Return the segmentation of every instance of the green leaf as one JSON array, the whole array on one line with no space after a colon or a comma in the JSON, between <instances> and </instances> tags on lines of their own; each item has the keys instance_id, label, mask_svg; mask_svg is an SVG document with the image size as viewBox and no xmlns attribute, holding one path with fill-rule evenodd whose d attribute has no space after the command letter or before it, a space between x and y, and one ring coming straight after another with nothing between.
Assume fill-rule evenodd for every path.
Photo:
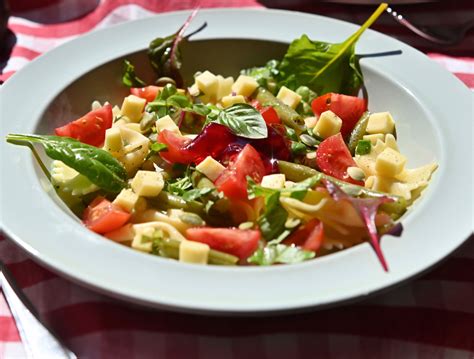
<instances>
[{"instance_id":1,"label":"green leaf","mask_svg":"<svg viewBox=\"0 0 474 359\"><path fill-rule=\"evenodd\" d=\"M279 62L276 60L270 60L262 67L255 67L247 69L242 70L241 74L253 77L257 82L261 86L266 88L273 92L274 88L275 88L276 82L275 78L278 74L278 68Z\"/></svg>"},{"instance_id":2,"label":"green leaf","mask_svg":"<svg viewBox=\"0 0 474 359\"><path fill-rule=\"evenodd\" d=\"M193 187L191 180L189 176L185 176L172 182L169 182L167 186L167 191L173 195L182 196L189 190Z\"/></svg>"},{"instance_id":3,"label":"green leaf","mask_svg":"<svg viewBox=\"0 0 474 359\"><path fill-rule=\"evenodd\" d=\"M280 204L280 193L277 191L270 195L265 198L265 211L258 220L258 224L261 232L264 238L268 241L277 238L285 229L285 223L288 217L288 213Z\"/></svg>"},{"instance_id":4,"label":"green leaf","mask_svg":"<svg viewBox=\"0 0 474 359\"><path fill-rule=\"evenodd\" d=\"M352 35L343 42L334 44L320 41L312 41L305 34L300 38L293 41L290 45L278 68L279 72L277 77L280 86L286 86L294 90L303 85L307 86L320 95L331 92L341 93L351 95L355 95L358 91L363 83L363 78L358 60L355 54L355 46L362 33L375 22L375 21L386 8L388 4L381 4L368 20Z\"/></svg>"},{"instance_id":5,"label":"green leaf","mask_svg":"<svg viewBox=\"0 0 474 359\"><path fill-rule=\"evenodd\" d=\"M125 86L130 87L142 87L146 86L146 83L137 76L135 72L135 66L131 64L128 60L124 60L124 68L122 78L122 82Z\"/></svg>"},{"instance_id":6,"label":"green leaf","mask_svg":"<svg viewBox=\"0 0 474 359\"><path fill-rule=\"evenodd\" d=\"M227 126L236 135L242 137L253 139L262 139L268 137L268 132L266 124L261 114L255 108L248 104L239 103L227 108L220 112L215 122Z\"/></svg>"},{"instance_id":7,"label":"green leaf","mask_svg":"<svg viewBox=\"0 0 474 359\"><path fill-rule=\"evenodd\" d=\"M280 244L268 244L267 246L260 248L249 257L247 261L250 263L261 265L270 265L278 263L287 264L292 264L302 262L309 259L314 258L315 254L314 252L301 249L300 247L294 246L290 246L278 243Z\"/></svg>"},{"instance_id":8,"label":"green leaf","mask_svg":"<svg viewBox=\"0 0 474 359\"><path fill-rule=\"evenodd\" d=\"M152 156L168 148L166 144L155 142L150 147L150 151L147 156L146 159L148 159Z\"/></svg>"},{"instance_id":9,"label":"green leaf","mask_svg":"<svg viewBox=\"0 0 474 359\"><path fill-rule=\"evenodd\" d=\"M182 197L185 201L190 202L188 201L193 201L200 198L205 196L211 193L216 189L212 188L207 187L209 188L198 188L190 190L184 193Z\"/></svg>"},{"instance_id":10,"label":"green leaf","mask_svg":"<svg viewBox=\"0 0 474 359\"><path fill-rule=\"evenodd\" d=\"M371 151L371 142L368 140L359 140L355 150L355 153L358 155L365 155L370 153Z\"/></svg>"},{"instance_id":11,"label":"green leaf","mask_svg":"<svg viewBox=\"0 0 474 359\"><path fill-rule=\"evenodd\" d=\"M89 179L93 183L104 190L110 192L117 193L126 186L127 174L123 165L108 152L102 149L82 143L79 141L68 137L52 136L9 134L6 139L9 143L28 146L33 143L37 143L43 146L45 152L50 158L61 161Z\"/></svg>"}]
</instances>

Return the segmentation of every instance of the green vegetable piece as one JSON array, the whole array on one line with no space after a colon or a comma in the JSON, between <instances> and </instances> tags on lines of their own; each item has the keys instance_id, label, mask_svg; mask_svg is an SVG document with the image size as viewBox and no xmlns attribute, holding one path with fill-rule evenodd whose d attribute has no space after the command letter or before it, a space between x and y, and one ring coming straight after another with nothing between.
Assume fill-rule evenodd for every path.
<instances>
[{"instance_id":1,"label":"green vegetable piece","mask_svg":"<svg viewBox=\"0 0 474 359\"><path fill-rule=\"evenodd\" d=\"M280 243L275 244L268 244L267 246L260 248L246 260L250 263L260 265L270 265L278 263L286 264L290 264L299 263L311 259L315 257L315 252L304 250L302 248L295 246L290 246Z\"/></svg>"},{"instance_id":2,"label":"green vegetable piece","mask_svg":"<svg viewBox=\"0 0 474 359\"><path fill-rule=\"evenodd\" d=\"M305 34L300 38L293 41L290 45L278 68L279 72L277 78L280 86L285 86L293 90L304 84L320 95L331 92L355 95L360 88L363 82L363 76L360 68L358 59L355 54L355 47L356 43L364 31L373 24L376 20L387 8L387 4L381 4L371 16L356 32L343 42L335 44L319 41L312 41Z\"/></svg>"},{"instance_id":3,"label":"green vegetable piece","mask_svg":"<svg viewBox=\"0 0 474 359\"><path fill-rule=\"evenodd\" d=\"M242 70L241 74L253 77L257 82L261 86L267 89L273 93L276 88L276 82L275 77L278 73L278 69L279 62L276 60L270 60L262 67L255 67L247 69Z\"/></svg>"},{"instance_id":4,"label":"green vegetable piece","mask_svg":"<svg viewBox=\"0 0 474 359\"><path fill-rule=\"evenodd\" d=\"M198 215L194 213L189 212L185 212L179 216L179 219L183 222L189 224L193 226L200 226L205 225L205 221Z\"/></svg>"},{"instance_id":5,"label":"green vegetable piece","mask_svg":"<svg viewBox=\"0 0 474 359\"><path fill-rule=\"evenodd\" d=\"M298 155L306 153L307 149L307 146L304 144L300 142L292 141L291 144L291 150L293 154L294 155Z\"/></svg>"},{"instance_id":6,"label":"green vegetable piece","mask_svg":"<svg viewBox=\"0 0 474 359\"><path fill-rule=\"evenodd\" d=\"M370 153L371 149L371 142L368 140L360 140L358 143L355 151L357 155L365 155Z\"/></svg>"},{"instance_id":7,"label":"green vegetable piece","mask_svg":"<svg viewBox=\"0 0 474 359\"><path fill-rule=\"evenodd\" d=\"M154 142L150 147L150 151L147 156L146 159L148 159L154 155L162 151L167 149L167 145L162 143Z\"/></svg>"},{"instance_id":8,"label":"green vegetable piece","mask_svg":"<svg viewBox=\"0 0 474 359\"><path fill-rule=\"evenodd\" d=\"M370 112L366 111L362 115L354 127L349 138L348 147L352 155L356 154L355 153L356 148L360 140L361 141L362 140L364 135L365 135L368 122L370 116Z\"/></svg>"},{"instance_id":9,"label":"green vegetable piece","mask_svg":"<svg viewBox=\"0 0 474 359\"><path fill-rule=\"evenodd\" d=\"M283 161L278 161L278 165L280 172L284 174L288 180L295 181L301 181L316 176L320 176L320 179L326 179L336 184L346 193L355 197L365 197L374 198L387 197L393 200L393 202L383 204L380 208L389 214L395 219L400 217L407 210L407 201L402 197L372 190L356 185L348 183L322 173L312 168L299 164Z\"/></svg>"},{"instance_id":10,"label":"green vegetable piece","mask_svg":"<svg viewBox=\"0 0 474 359\"><path fill-rule=\"evenodd\" d=\"M301 116L293 109L285 104L279 100L269 91L261 87L257 89L257 93L256 98L264 107L269 106L273 107L277 113L279 117L285 125L291 128L298 134L299 134L303 131L302 120Z\"/></svg>"},{"instance_id":11,"label":"green vegetable piece","mask_svg":"<svg viewBox=\"0 0 474 359\"><path fill-rule=\"evenodd\" d=\"M159 195L155 197L148 199L151 204L158 209L163 210L167 210L173 208L182 209L187 212L192 212L201 215L205 214L205 208L203 204L197 201L185 201L182 197L175 195L171 194L166 191L161 191Z\"/></svg>"},{"instance_id":12,"label":"green vegetable piece","mask_svg":"<svg viewBox=\"0 0 474 359\"><path fill-rule=\"evenodd\" d=\"M242 137L253 139L262 139L268 137L268 132L266 124L261 114L255 108L248 104L239 103L227 108L220 112L215 122L227 126L236 135Z\"/></svg>"},{"instance_id":13,"label":"green vegetable piece","mask_svg":"<svg viewBox=\"0 0 474 359\"><path fill-rule=\"evenodd\" d=\"M193 201L205 196L213 192L215 188L206 187L208 188L198 188L190 190L184 193L182 197L185 201Z\"/></svg>"},{"instance_id":14,"label":"green vegetable piece","mask_svg":"<svg viewBox=\"0 0 474 359\"><path fill-rule=\"evenodd\" d=\"M106 151L96 147L82 143L78 140L66 137L33 135L11 134L6 136L7 142L18 145L22 145L30 147L32 143L37 143L43 146L45 152L50 158L61 161L89 179L93 183L102 189L108 192L117 193L126 187L127 174L125 169L121 163Z\"/></svg>"},{"instance_id":15,"label":"green vegetable piece","mask_svg":"<svg viewBox=\"0 0 474 359\"><path fill-rule=\"evenodd\" d=\"M124 68L122 78L122 82L125 86L130 87L142 87L146 86L146 83L137 76L135 72L135 66L131 64L128 60L124 60Z\"/></svg>"}]
</instances>

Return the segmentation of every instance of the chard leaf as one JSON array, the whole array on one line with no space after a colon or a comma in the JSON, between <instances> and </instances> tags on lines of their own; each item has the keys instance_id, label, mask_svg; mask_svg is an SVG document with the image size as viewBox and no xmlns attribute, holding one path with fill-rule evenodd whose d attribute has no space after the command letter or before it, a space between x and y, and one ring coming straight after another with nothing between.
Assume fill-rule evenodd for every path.
<instances>
[{"instance_id":1,"label":"chard leaf","mask_svg":"<svg viewBox=\"0 0 474 359\"><path fill-rule=\"evenodd\" d=\"M283 244L270 244L266 246L261 248L260 248L249 257L247 261L250 263L261 265L270 265L278 263L287 264L299 263L312 258L315 256L315 252L304 250L302 248L295 246L290 246Z\"/></svg>"},{"instance_id":2,"label":"chard leaf","mask_svg":"<svg viewBox=\"0 0 474 359\"><path fill-rule=\"evenodd\" d=\"M295 90L300 86L306 85L320 95L331 92L341 93L355 96L363 83L363 77L358 60L355 54L355 47L356 43L364 31L371 26L386 8L388 4L382 3L371 16L356 32L343 42L334 44L320 41L312 41L305 34L300 38L293 41L290 45L278 68L279 71L277 77L280 86L285 86Z\"/></svg>"},{"instance_id":3,"label":"chard leaf","mask_svg":"<svg viewBox=\"0 0 474 359\"><path fill-rule=\"evenodd\" d=\"M148 50L148 55L150 62L158 77L169 77L174 79L178 87L183 87L184 83L180 70L182 65L182 58L180 46L183 42L187 41L187 37L184 37L184 33L189 26L192 20L196 15L198 11L198 7L191 14L177 32L171 35L164 37L159 37L151 41ZM202 26L198 31L202 30L205 26Z\"/></svg>"},{"instance_id":4,"label":"chard leaf","mask_svg":"<svg viewBox=\"0 0 474 359\"><path fill-rule=\"evenodd\" d=\"M366 226L372 246L385 271L388 271L388 267L380 246L380 238L375 223L375 216L380 205L386 203L393 202L393 199L385 196L373 198L354 198L344 192L338 185L331 181L324 179L322 181L332 198L337 201L342 200L349 201L355 209ZM400 235L403 227L396 225L392 232L390 229L387 233L395 235Z\"/></svg>"},{"instance_id":5,"label":"chard leaf","mask_svg":"<svg viewBox=\"0 0 474 359\"><path fill-rule=\"evenodd\" d=\"M46 155L52 159L61 161L89 179L93 183L104 190L109 192L116 193L126 187L127 174L123 165L108 152L102 149L89 145L68 137L32 135L10 134L6 138L8 143L27 146L31 148L31 144L38 143L44 148Z\"/></svg>"},{"instance_id":6,"label":"chard leaf","mask_svg":"<svg viewBox=\"0 0 474 359\"><path fill-rule=\"evenodd\" d=\"M142 87L146 86L146 83L137 76L135 72L135 66L128 61L129 60L124 60L124 68L122 78L122 82L125 86L130 87Z\"/></svg>"},{"instance_id":7,"label":"chard leaf","mask_svg":"<svg viewBox=\"0 0 474 359\"><path fill-rule=\"evenodd\" d=\"M261 114L255 108L248 104L239 103L223 110L219 114L215 122L226 126L236 135L242 137L253 139L263 139L268 137L268 130L265 122Z\"/></svg>"}]
</instances>

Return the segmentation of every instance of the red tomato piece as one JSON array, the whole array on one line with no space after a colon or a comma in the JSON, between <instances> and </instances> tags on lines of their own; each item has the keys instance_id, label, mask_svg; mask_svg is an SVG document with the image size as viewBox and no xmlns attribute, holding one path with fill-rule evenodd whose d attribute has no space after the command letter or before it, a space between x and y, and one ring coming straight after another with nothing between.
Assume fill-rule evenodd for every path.
<instances>
[{"instance_id":1,"label":"red tomato piece","mask_svg":"<svg viewBox=\"0 0 474 359\"><path fill-rule=\"evenodd\" d=\"M342 125L341 132L344 138L349 136L354 127L364 112L367 111L367 101L364 99L352 96L333 93L328 93L313 100L311 105L314 113L318 116L329 109L342 119Z\"/></svg>"},{"instance_id":2,"label":"red tomato piece","mask_svg":"<svg viewBox=\"0 0 474 359\"><path fill-rule=\"evenodd\" d=\"M293 244L301 247L306 250L317 252L322 244L324 236L323 223L317 219L312 219L299 229L292 233L284 242L284 243L288 245Z\"/></svg>"},{"instance_id":3,"label":"red tomato piece","mask_svg":"<svg viewBox=\"0 0 474 359\"><path fill-rule=\"evenodd\" d=\"M154 101L157 95L160 90L160 87L151 85L149 86L138 88L131 88L130 90L131 94L141 98L146 99L147 102L151 102Z\"/></svg>"},{"instance_id":4,"label":"red tomato piece","mask_svg":"<svg viewBox=\"0 0 474 359\"><path fill-rule=\"evenodd\" d=\"M192 142L192 140L183 136L180 136L171 131L165 129L160 132L158 138L158 142L162 143L167 145L167 149L160 152L160 156L167 161L171 163L181 163L188 164L193 161L194 155L188 151L185 151L185 146Z\"/></svg>"},{"instance_id":5,"label":"red tomato piece","mask_svg":"<svg viewBox=\"0 0 474 359\"><path fill-rule=\"evenodd\" d=\"M361 181L357 181L351 178L347 173L347 168L356 165L342 137L341 133L329 137L321 142L316 153L316 162L321 171L326 174L347 182L363 186L365 184Z\"/></svg>"},{"instance_id":6,"label":"red tomato piece","mask_svg":"<svg viewBox=\"0 0 474 359\"><path fill-rule=\"evenodd\" d=\"M103 197L99 196L93 200L85 210L83 214L83 222L87 228L97 233L102 234L113 231L123 226L130 218L131 214L120 207L112 203Z\"/></svg>"},{"instance_id":7,"label":"red tomato piece","mask_svg":"<svg viewBox=\"0 0 474 359\"><path fill-rule=\"evenodd\" d=\"M260 112L265 121L267 125L275 124L279 124L282 122L281 121L276 111L272 106L268 106L264 107L261 104L258 100L252 100L250 104L257 110Z\"/></svg>"},{"instance_id":8,"label":"red tomato piece","mask_svg":"<svg viewBox=\"0 0 474 359\"><path fill-rule=\"evenodd\" d=\"M234 161L230 163L224 172L216 179L215 184L218 190L224 193L227 197L246 200L247 198L247 176L250 176L255 182L259 183L266 172L264 164L258 152L248 143L237 156Z\"/></svg>"},{"instance_id":9,"label":"red tomato piece","mask_svg":"<svg viewBox=\"0 0 474 359\"><path fill-rule=\"evenodd\" d=\"M258 247L258 243L261 237L260 231L256 230L245 230L230 228L195 227L186 230L186 236L188 240L195 241L207 244L213 249L237 256L242 260L250 256Z\"/></svg>"},{"instance_id":10,"label":"red tomato piece","mask_svg":"<svg viewBox=\"0 0 474 359\"><path fill-rule=\"evenodd\" d=\"M56 135L74 138L84 143L98 147L102 146L105 138L105 131L112 126L112 121L113 117L111 104L107 104L99 109L91 111L82 117L63 126L55 129Z\"/></svg>"}]
</instances>

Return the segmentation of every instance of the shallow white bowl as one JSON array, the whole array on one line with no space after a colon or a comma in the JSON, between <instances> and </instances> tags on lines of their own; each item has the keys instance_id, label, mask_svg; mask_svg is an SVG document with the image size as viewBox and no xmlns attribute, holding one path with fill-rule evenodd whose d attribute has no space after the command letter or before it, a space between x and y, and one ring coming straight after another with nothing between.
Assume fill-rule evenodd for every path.
<instances>
[{"instance_id":1,"label":"shallow white bowl","mask_svg":"<svg viewBox=\"0 0 474 359\"><path fill-rule=\"evenodd\" d=\"M387 36L368 30L356 45L359 54L401 50L402 55L366 58L361 60L372 111L390 110L396 120L401 149L409 159L409 168L436 160L439 166L430 185L421 198L402 220L405 230L401 238L385 237L382 244L390 269L387 274L383 271L368 243L341 252L300 264L268 267L237 267L195 266L136 252L105 239L87 230L61 205L27 149L1 143L1 174L2 178L1 223L6 233L37 260L65 276L92 288L117 297L152 306L184 311L232 314L283 311L324 306L363 297L401 282L427 269L445 257L465 241L472 231L472 162L472 94L460 81L416 50ZM88 34L43 55L12 77L0 90L1 138L8 133L48 133L56 126L86 111L92 99L117 101L126 91L120 87L118 63L125 57L140 61L151 37L171 34L183 23L190 11L158 15L148 19L116 26ZM226 47L225 52L203 40L230 39L263 40L287 43L305 33L314 39L339 43L357 29L355 25L319 16L284 11L245 9L201 10L191 27L195 28L206 20L209 27L195 37L197 48L183 57L189 73L197 66L234 74L239 66L250 61L265 59L281 52L281 45L241 41L240 45Z\"/></svg>"}]
</instances>

